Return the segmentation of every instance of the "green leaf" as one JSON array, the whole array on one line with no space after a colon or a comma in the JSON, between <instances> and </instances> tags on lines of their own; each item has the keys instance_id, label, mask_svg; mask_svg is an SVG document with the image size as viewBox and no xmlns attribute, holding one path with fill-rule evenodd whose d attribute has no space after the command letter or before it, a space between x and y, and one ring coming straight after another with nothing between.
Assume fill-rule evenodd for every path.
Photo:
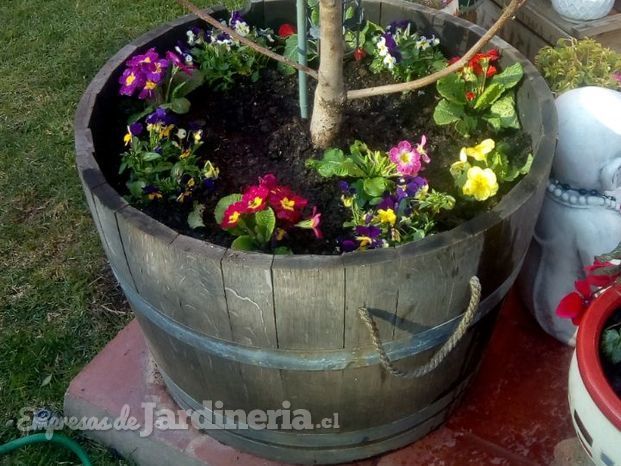
<instances>
[{"instance_id":1,"label":"green leaf","mask_svg":"<svg viewBox=\"0 0 621 466\"><path fill-rule=\"evenodd\" d=\"M243 235L238 237L232 242L231 247L233 250L250 251L257 250L258 248L252 237L247 235Z\"/></svg>"},{"instance_id":2,"label":"green leaf","mask_svg":"<svg viewBox=\"0 0 621 466\"><path fill-rule=\"evenodd\" d=\"M465 82L455 73L439 80L436 87L440 95L451 102L464 105L466 104L466 93Z\"/></svg>"},{"instance_id":3,"label":"green leaf","mask_svg":"<svg viewBox=\"0 0 621 466\"><path fill-rule=\"evenodd\" d=\"M236 202L240 201L243 195L236 193L224 197L219 200L214 210L214 216L217 223L219 224L223 221L224 213L229 206Z\"/></svg>"},{"instance_id":4,"label":"green leaf","mask_svg":"<svg viewBox=\"0 0 621 466\"><path fill-rule=\"evenodd\" d=\"M262 211L256 212L254 216L258 233L260 237L259 240L260 242L264 243L270 240L274 231L276 224L276 217L273 210L268 207L267 209Z\"/></svg>"},{"instance_id":5,"label":"green leaf","mask_svg":"<svg viewBox=\"0 0 621 466\"><path fill-rule=\"evenodd\" d=\"M195 229L201 227L206 227L203 220L203 216L205 209L205 205L201 204L197 202L194 202L192 212L188 216L187 222L190 228Z\"/></svg>"},{"instance_id":6,"label":"green leaf","mask_svg":"<svg viewBox=\"0 0 621 466\"><path fill-rule=\"evenodd\" d=\"M43 387L49 385L52 379L52 374L48 374L43 380L40 386Z\"/></svg>"},{"instance_id":7,"label":"green leaf","mask_svg":"<svg viewBox=\"0 0 621 466\"><path fill-rule=\"evenodd\" d=\"M321 176L328 178L334 176L344 177L349 176L357 177L364 175L361 171L350 159L346 159L342 150L338 149L330 149L324 152L323 160L308 160L305 164L309 167L316 169Z\"/></svg>"},{"instance_id":8,"label":"green leaf","mask_svg":"<svg viewBox=\"0 0 621 466\"><path fill-rule=\"evenodd\" d=\"M184 114L189 112L191 104L187 98L183 97L179 97L172 100L170 104L170 107L172 111L178 114Z\"/></svg>"},{"instance_id":9,"label":"green leaf","mask_svg":"<svg viewBox=\"0 0 621 466\"><path fill-rule=\"evenodd\" d=\"M286 57L296 62L298 61L298 43L297 34L292 34L286 38L285 42L285 46L283 54ZM296 69L289 65L279 62L277 66L279 72L285 75L292 75L296 73Z\"/></svg>"},{"instance_id":10,"label":"green leaf","mask_svg":"<svg viewBox=\"0 0 621 466\"><path fill-rule=\"evenodd\" d=\"M505 89L509 89L515 87L519 83L523 76L523 69L521 63L515 63L504 70L500 73L494 76L491 81L492 84L499 84Z\"/></svg>"},{"instance_id":11,"label":"green leaf","mask_svg":"<svg viewBox=\"0 0 621 466\"><path fill-rule=\"evenodd\" d=\"M470 137L470 136L476 129L478 125L478 119L469 115L464 115L463 119L460 120L456 123L455 128L460 134L466 137Z\"/></svg>"},{"instance_id":12,"label":"green leaf","mask_svg":"<svg viewBox=\"0 0 621 466\"><path fill-rule=\"evenodd\" d=\"M493 83L488 86L485 89L477 98L474 105L474 109L477 110L488 108L490 106L504 93L506 89L500 84L496 83Z\"/></svg>"},{"instance_id":13,"label":"green leaf","mask_svg":"<svg viewBox=\"0 0 621 466\"><path fill-rule=\"evenodd\" d=\"M288 247L284 246L278 246L280 247L276 247L273 252L276 255L289 255L293 254L292 250Z\"/></svg>"},{"instance_id":14,"label":"green leaf","mask_svg":"<svg viewBox=\"0 0 621 466\"><path fill-rule=\"evenodd\" d=\"M194 90L200 87L204 82L204 75L200 71L196 69L192 69L189 76L184 72L178 73L177 76L183 76L181 83L174 88L172 93L173 97L178 98L184 97Z\"/></svg>"},{"instance_id":15,"label":"green leaf","mask_svg":"<svg viewBox=\"0 0 621 466\"><path fill-rule=\"evenodd\" d=\"M374 197L378 197L382 195L386 189L386 180L381 177L376 177L374 178L370 178L364 179L363 184L364 191L370 196L374 198Z\"/></svg>"},{"instance_id":16,"label":"green leaf","mask_svg":"<svg viewBox=\"0 0 621 466\"><path fill-rule=\"evenodd\" d=\"M148 162L156 160L160 158L161 158L161 154L154 152L147 152L142 155L142 159L146 162Z\"/></svg>"},{"instance_id":17,"label":"green leaf","mask_svg":"<svg viewBox=\"0 0 621 466\"><path fill-rule=\"evenodd\" d=\"M501 128L514 128L519 129L520 127L519 120L516 112L514 95L508 94L499 99L491 106L490 110L491 116L499 119Z\"/></svg>"},{"instance_id":18,"label":"green leaf","mask_svg":"<svg viewBox=\"0 0 621 466\"><path fill-rule=\"evenodd\" d=\"M435 109L433 114L434 122L439 125L447 125L458 121L465 116L463 107L458 104L456 104L445 99L441 99Z\"/></svg>"},{"instance_id":19,"label":"green leaf","mask_svg":"<svg viewBox=\"0 0 621 466\"><path fill-rule=\"evenodd\" d=\"M621 330L617 329L606 329L603 335L602 342L602 350L605 356L614 364L621 363Z\"/></svg>"},{"instance_id":20,"label":"green leaf","mask_svg":"<svg viewBox=\"0 0 621 466\"><path fill-rule=\"evenodd\" d=\"M131 124L141 119L147 115L153 112L154 109L152 105L148 105L143 111L132 114L128 119L128 124Z\"/></svg>"}]
</instances>

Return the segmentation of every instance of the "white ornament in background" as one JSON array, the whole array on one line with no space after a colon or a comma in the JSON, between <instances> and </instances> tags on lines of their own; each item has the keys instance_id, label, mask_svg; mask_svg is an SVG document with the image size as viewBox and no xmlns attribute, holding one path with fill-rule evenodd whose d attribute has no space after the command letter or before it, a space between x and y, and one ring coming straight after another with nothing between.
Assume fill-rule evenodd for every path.
<instances>
[{"instance_id":1,"label":"white ornament in background","mask_svg":"<svg viewBox=\"0 0 621 466\"><path fill-rule=\"evenodd\" d=\"M621 195L621 92L595 87L586 87L566 92L556 99L559 124L558 143L552 169L551 179L528 253L519 280L523 299L545 331L559 340L575 346L575 327L570 320L557 317L555 311L560 299L573 290L575 279L584 278L584 267L593 263L593 257L613 250L621 240L621 214L618 200Z\"/></svg>"},{"instance_id":2,"label":"white ornament in background","mask_svg":"<svg viewBox=\"0 0 621 466\"><path fill-rule=\"evenodd\" d=\"M611 10L614 4L615 0L552 0L553 7L563 18L573 22L578 22L598 19L607 15Z\"/></svg>"}]
</instances>

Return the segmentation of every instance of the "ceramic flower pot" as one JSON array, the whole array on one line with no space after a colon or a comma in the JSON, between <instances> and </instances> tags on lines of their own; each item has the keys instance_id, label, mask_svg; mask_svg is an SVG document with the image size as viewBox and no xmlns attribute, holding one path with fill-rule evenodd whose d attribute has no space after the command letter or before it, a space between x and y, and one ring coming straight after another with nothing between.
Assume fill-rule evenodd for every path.
<instances>
[{"instance_id":1,"label":"ceramic flower pot","mask_svg":"<svg viewBox=\"0 0 621 466\"><path fill-rule=\"evenodd\" d=\"M570 21L586 21L598 19L607 15L611 10L614 4L614 0L552 0L552 4L555 10L564 18Z\"/></svg>"},{"instance_id":2,"label":"ceramic flower pot","mask_svg":"<svg viewBox=\"0 0 621 466\"><path fill-rule=\"evenodd\" d=\"M569 376L569 399L573 423L579 438L585 450L597 465L607 466L621 463L621 400L613 390L604 373L600 357L600 341L604 326L613 312L621 306L621 287L618 286L607 291L594 301L582 320L578 334L576 348L571 364Z\"/></svg>"}]
</instances>

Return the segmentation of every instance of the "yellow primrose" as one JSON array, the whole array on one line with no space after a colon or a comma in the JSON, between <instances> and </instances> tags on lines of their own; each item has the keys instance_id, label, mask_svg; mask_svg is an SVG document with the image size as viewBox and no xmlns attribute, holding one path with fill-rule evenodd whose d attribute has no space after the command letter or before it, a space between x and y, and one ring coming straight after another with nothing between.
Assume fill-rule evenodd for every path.
<instances>
[{"instance_id":1,"label":"yellow primrose","mask_svg":"<svg viewBox=\"0 0 621 466\"><path fill-rule=\"evenodd\" d=\"M473 147L462 147L460 154L460 161L466 162L468 156L478 161L486 161L487 155L493 151L495 147L495 141L491 139L486 139L477 145Z\"/></svg>"},{"instance_id":2,"label":"yellow primrose","mask_svg":"<svg viewBox=\"0 0 621 466\"><path fill-rule=\"evenodd\" d=\"M490 168L482 169L480 167L474 166L467 171L467 180L462 189L462 190L465 195L474 197L477 201L483 201L495 195L498 190L498 185L495 173Z\"/></svg>"},{"instance_id":3,"label":"yellow primrose","mask_svg":"<svg viewBox=\"0 0 621 466\"><path fill-rule=\"evenodd\" d=\"M378 219L380 223L384 223L389 224L393 227L395 223L397 218L395 213L393 209L379 209L377 212L378 214L376 218Z\"/></svg>"}]
</instances>

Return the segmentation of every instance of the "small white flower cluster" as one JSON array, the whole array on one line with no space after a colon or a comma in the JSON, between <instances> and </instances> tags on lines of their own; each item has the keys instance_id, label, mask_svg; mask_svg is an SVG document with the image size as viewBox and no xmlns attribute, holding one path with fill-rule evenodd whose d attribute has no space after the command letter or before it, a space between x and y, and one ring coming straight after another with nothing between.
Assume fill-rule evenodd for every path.
<instances>
[{"instance_id":1,"label":"small white flower cluster","mask_svg":"<svg viewBox=\"0 0 621 466\"><path fill-rule=\"evenodd\" d=\"M386 44L386 41L384 37L380 37L376 44L378 51L379 56L383 58L383 63L389 70L393 69L396 63L396 58L391 55L389 50Z\"/></svg>"},{"instance_id":2,"label":"small white flower cluster","mask_svg":"<svg viewBox=\"0 0 621 466\"><path fill-rule=\"evenodd\" d=\"M235 24L231 26L239 35L243 37L247 36L250 32L250 27L246 22L237 20Z\"/></svg>"},{"instance_id":3,"label":"small white flower cluster","mask_svg":"<svg viewBox=\"0 0 621 466\"><path fill-rule=\"evenodd\" d=\"M429 38L424 37L426 36L421 36L417 39L416 44L417 49L422 51L426 50L431 47L436 46L440 44L440 40L434 35L433 35Z\"/></svg>"}]
</instances>

